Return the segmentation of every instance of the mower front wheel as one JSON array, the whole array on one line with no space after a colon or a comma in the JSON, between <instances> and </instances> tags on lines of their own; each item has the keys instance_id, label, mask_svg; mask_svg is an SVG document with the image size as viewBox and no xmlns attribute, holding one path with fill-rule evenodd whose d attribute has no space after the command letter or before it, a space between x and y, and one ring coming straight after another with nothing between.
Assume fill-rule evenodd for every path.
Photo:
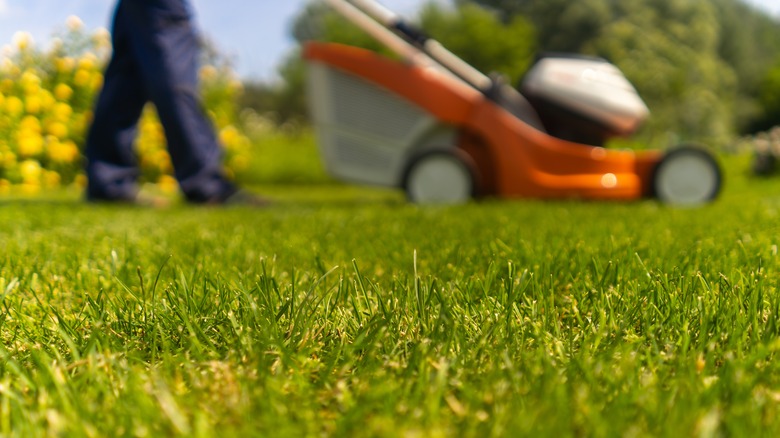
<instances>
[{"instance_id":1,"label":"mower front wheel","mask_svg":"<svg viewBox=\"0 0 780 438\"><path fill-rule=\"evenodd\" d=\"M655 197L664 203L683 206L690 206L702 204L711 201L716 198L721 188L722 176L720 168L714 157L706 150L693 146L682 146L666 153L655 169L652 182Z\"/></svg>"},{"instance_id":2,"label":"mower front wheel","mask_svg":"<svg viewBox=\"0 0 780 438\"><path fill-rule=\"evenodd\" d=\"M476 173L474 164L466 154L458 149L437 149L428 151L410 160L403 179L403 187L409 201L420 204L461 204L467 202L476 195Z\"/></svg>"}]
</instances>

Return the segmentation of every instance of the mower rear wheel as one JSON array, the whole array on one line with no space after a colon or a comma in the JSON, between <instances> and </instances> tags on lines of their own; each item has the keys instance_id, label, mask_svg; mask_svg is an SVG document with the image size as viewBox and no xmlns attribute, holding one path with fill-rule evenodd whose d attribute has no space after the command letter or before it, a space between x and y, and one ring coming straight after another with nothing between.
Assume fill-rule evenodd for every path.
<instances>
[{"instance_id":1,"label":"mower rear wheel","mask_svg":"<svg viewBox=\"0 0 780 438\"><path fill-rule=\"evenodd\" d=\"M710 153L700 148L689 146L683 146L668 152L657 165L655 169L652 182L655 196L661 201L668 204L684 206L691 206L709 202L717 196L721 188L722 178L720 167Z\"/></svg>"},{"instance_id":2,"label":"mower rear wheel","mask_svg":"<svg viewBox=\"0 0 780 438\"><path fill-rule=\"evenodd\" d=\"M410 201L419 204L461 204L469 201L476 194L476 181L474 167L468 158L460 150L455 149L451 150L439 150L429 151L420 155L411 161L405 173L403 187Z\"/></svg>"}]
</instances>

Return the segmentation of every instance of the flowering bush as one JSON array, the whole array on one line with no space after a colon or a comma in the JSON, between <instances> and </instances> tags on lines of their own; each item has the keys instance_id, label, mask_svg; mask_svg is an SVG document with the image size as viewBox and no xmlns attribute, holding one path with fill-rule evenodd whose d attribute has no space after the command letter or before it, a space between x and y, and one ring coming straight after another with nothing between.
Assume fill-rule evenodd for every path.
<instances>
[{"instance_id":1,"label":"flowering bush","mask_svg":"<svg viewBox=\"0 0 780 438\"><path fill-rule=\"evenodd\" d=\"M4 47L0 62L0 193L7 192L16 185L25 193L36 193L43 189L71 185L82 186L86 183L83 171L83 147L86 133L92 118L92 106L103 82L103 68L110 55L110 35L104 28L88 34L78 17L69 17L65 30L55 37L47 50L37 48L28 33L16 33L13 43ZM234 77L229 67L216 62L204 66L201 71L204 100L225 150L227 173L232 174L246 166L250 142L236 126L237 116L235 102L242 86ZM143 181L157 184L165 191L173 192L177 190L162 128L153 109L149 107L143 112L135 145Z\"/></svg>"}]
</instances>

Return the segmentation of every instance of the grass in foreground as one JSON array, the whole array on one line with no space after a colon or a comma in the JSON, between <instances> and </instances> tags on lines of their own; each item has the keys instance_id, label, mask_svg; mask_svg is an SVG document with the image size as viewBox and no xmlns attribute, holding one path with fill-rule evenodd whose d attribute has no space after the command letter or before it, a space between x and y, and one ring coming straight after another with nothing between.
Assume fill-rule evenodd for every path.
<instances>
[{"instance_id":1,"label":"grass in foreground","mask_svg":"<svg viewBox=\"0 0 780 438\"><path fill-rule=\"evenodd\" d=\"M742 173L744 162L731 162L724 196L715 204L696 209L670 209L651 202L620 204L587 202L495 201L450 208L420 208L404 204L397 194L332 185L270 186L261 189L281 201L269 210L176 207L164 210L86 206L70 195L49 200L9 201L0 206L0 337L0 431L1 435L150 436L172 435L205 436L321 436L560 436L776 434L780 431L780 336L780 297L778 293L780 180L748 180Z\"/></svg>"}]
</instances>

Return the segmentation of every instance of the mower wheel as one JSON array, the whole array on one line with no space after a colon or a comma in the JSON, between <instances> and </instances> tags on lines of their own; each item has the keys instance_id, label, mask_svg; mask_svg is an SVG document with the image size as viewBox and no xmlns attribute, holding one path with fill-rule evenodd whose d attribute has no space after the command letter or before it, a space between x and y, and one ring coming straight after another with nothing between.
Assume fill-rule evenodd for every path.
<instances>
[{"instance_id":1,"label":"mower wheel","mask_svg":"<svg viewBox=\"0 0 780 438\"><path fill-rule=\"evenodd\" d=\"M712 155L705 150L694 146L681 146L666 153L655 168L652 181L654 194L660 201L668 204L684 206L692 206L708 202L716 198L721 188L722 178L720 167Z\"/></svg>"},{"instance_id":2,"label":"mower wheel","mask_svg":"<svg viewBox=\"0 0 780 438\"><path fill-rule=\"evenodd\" d=\"M467 202L476 194L476 188L475 167L468 156L458 149L438 149L427 151L412 159L406 170L403 181L403 187L410 202L421 204L459 204Z\"/></svg>"}]
</instances>

